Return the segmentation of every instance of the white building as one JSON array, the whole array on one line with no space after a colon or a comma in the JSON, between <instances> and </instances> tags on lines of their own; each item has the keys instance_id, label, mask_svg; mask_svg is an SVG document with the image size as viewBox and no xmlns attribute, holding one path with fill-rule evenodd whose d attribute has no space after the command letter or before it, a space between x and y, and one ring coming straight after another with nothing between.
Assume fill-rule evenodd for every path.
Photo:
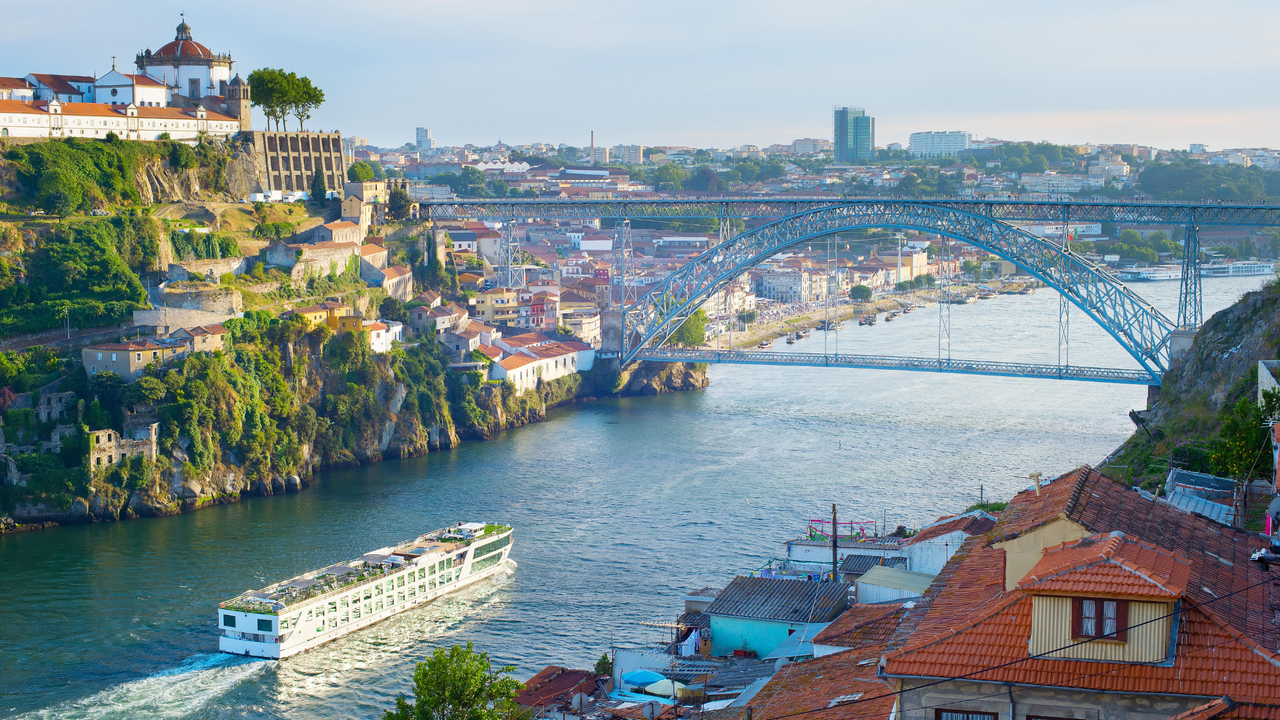
<instances>
[{"instance_id":1,"label":"white building","mask_svg":"<svg viewBox=\"0 0 1280 720\"><path fill-rule=\"evenodd\" d=\"M436 143L432 136L432 131L428 128L418 127L416 130L416 145L419 150L430 150L436 148Z\"/></svg>"},{"instance_id":2,"label":"white building","mask_svg":"<svg viewBox=\"0 0 1280 720\"><path fill-rule=\"evenodd\" d=\"M403 342L404 326L402 322L386 320L364 321L363 326L370 336L370 348L377 353L384 353L392 349L394 342Z\"/></svg>"},{"instance_id":3,"label":"white building","mask_svg":"<svg viewBox=\"0 0 1280 720\"><path fill-rule=\"evenodd\" d=\"M510 345L506 349L513 355L490 366L490 378L494 380L506 380L512 382L519 394L536 388L539 380L550 381L576 372L590 370L593 365L595 349L579 341L566 342L549 342L526 346Z\"/></svg>"},{"instance_id":4,"label":"white building","mask_svg":"<svg viewBox=\"0 0 1280 720\"><path fill-rule=\"evenodd\" d=\"M785 267L779 267L766 270L761 279L760 296L783 303L802 304L814 300L812 277L808 271L801 269Z\"/></svg>"},{"instance_id":5,"label":"white building","mask_svg":"<svg viewBox=\"0 0 1280 720\"><path fill-rule=\"evenodd\" d=\"M123 139L155 141L166 133L173 140L194 142L202 133L210 137L224 139L241 131L240 121L229 116L207 111L203 108L139 107L132 105L108 105L88 103L63 103L57 100L29 102L14 100L0 100L0 137L26 137L59 138L71 137L104 138L112 132Z\"/></svg>"},{"instance_id":6,"label":"white building","mask_svg":"<svg viewBox=\"0 0 1280 720\"><path fill-rule=\"evenodd\" d=\"M971 145L971 134L961 131L929 131L912 133L909 140L909 148L913 156L927 158L956 156L961 152L969 149Z\"/></svg>"},{"instance_id":7,"label":"white building","mask_svg":"<svg viewBox=\"0 0 1280 720\"><path fill-rule=\"evenodd\" d=\"M9 77L0 77L0 100L10 100L31 101L35 99L34 95L35 89L28 81L23 78Z\"/></svg>"},{"instance_id":8,"label":"white building","mask_svg":"<svg viewBox=\"0 0 1280 720\"><path fill-rule=\"evenodd\" d=\"M208 95L227 97L227 89L232 77L232 61L229 54L215 54L205 46L193 40L190 26L183 22L177 26L175 39L153 53L149 48L136 56L135 63L139 73L144 74L167 85L171 95L179 95L193 103Z\"/></svg>"},{"instance_id":9,"label":"white building","mask_svg":"<svg viewBox=\"0 0 1280 720\"><path fill-rule=\"evenodd\" d=\"M588 148L589 158L592 164L606 164L610 163L610 152L609 148L603 147Z\"/></svg>"},{"instance_id":10,"label":"white building","mask_svg":"<svg viewBox=\"0 0 1280 720\"><path fill-rule=\"evenodd\" d=\"M833 152L834 146L832 142L824 139L803 138L794 140L791 144L790 149L791 154L802 155Z\"/></svg>"},{"instance_id":11,"label":"white building","mask_svg":"<svg viewBox=\"0 0 1280 720\"><path fill-rule=\"evenodd\" d=\"M113 66L111 71L96 80L94 84L94 102L113 105L136 105L140 107L167 107L169 103L168 90L162 82L145 75L119 73Z\"/></svg>"},{"instance_id":12,"label":"white building","mask_svg":"<svg viewBox=\"0 0 1280 720\"><path fill-rule=\"evenodd\" d=\"M616 163L633 164L639 165L644 163L644 154L645 146L639 145L618 145L610 149L610 155Z\"/></svg>"}]
</instances>

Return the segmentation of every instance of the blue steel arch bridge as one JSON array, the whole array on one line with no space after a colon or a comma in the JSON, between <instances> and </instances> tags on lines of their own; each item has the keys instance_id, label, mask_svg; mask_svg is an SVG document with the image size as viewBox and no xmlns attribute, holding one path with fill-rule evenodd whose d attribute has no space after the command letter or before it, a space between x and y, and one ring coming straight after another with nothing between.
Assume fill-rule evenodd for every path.
<instances>
[{"instance_id":1,"label":"blue steel arch bridge","mask_svg":"<svg viewBox=\"0 0 1280 720\"><path fill-rule=\"evenodd\" d=\"M1202 321L1198 231L1199 226L1280 226L1280 206L1181 202L1090 202L806 197L768 198L705 197L694 199L623 200L518 199L431 201L420 204L426 219L476 219L502 222L505 232L500 252L499 283L509 287L523 284L516 251L515 221L526 219L613 219L615 226L615 279L619 308L606 316L604 355L614 354L623 365L634 360L871 368L1157 385ZM742 274L782 251L848 231L870 229L921 231L973 245L1016 265L1060 294L1060 361L1054 365L950 358L948 310L940 303L938 357L871 356L836 353L757 352L663 347L670 335L700 306ZM1171 319L1110 273L1070 249L1066 227L1083 223L1179 225L1185 229L1178 317ZM719 220L720 242L641 294L630 281L629 221L681 219ZM1072 306L1103 328L1136 362L1139 369L1071 366L1062 352ZM1063 224L1062 240L1044 238L1020 228L1017 223ZM770 221L735 237L729 229L734 218L762 218Z\"/></svg>"}]
</instances>

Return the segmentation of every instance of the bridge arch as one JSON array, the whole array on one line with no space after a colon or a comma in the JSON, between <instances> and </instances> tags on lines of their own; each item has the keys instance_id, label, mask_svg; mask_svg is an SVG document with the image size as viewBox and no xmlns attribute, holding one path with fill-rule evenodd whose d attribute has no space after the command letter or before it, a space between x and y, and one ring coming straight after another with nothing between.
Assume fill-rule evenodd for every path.
<instances>
[{"instance_id":1,"label":"bridge arch","mask_svg":"<svg viewBox=\"0 0 1280 720\"><path fill-rule=\"evenodd\" d=\"M1112 336L1158 384L1170 361L1170 336L1176 325L1164 314L1104 270L1057 244L993 218L937 204L867 201L807 210L769 223L711 249L664 279L624 312L622 358L625 365L644 347L660 345L700 305L743 273L784 249L839 232L872 228L914 230L937 234L977 246L1015 264L1060 293Z\"/></svg>"}]
</instances>

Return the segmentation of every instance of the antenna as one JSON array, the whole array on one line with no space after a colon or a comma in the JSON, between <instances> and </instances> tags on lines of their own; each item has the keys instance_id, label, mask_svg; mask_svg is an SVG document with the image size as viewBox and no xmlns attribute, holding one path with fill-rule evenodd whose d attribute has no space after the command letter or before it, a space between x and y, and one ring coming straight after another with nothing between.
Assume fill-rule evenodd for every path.
<instances>
[{"instance_id":1,"label":"antenna","mask_svg":"<svg viewBox=\"0 0 1280 720\"><path fill-rule=\"evenodd\" d=\"M1042 476L1042 472L1034 472L1029 475L1029 478L1033 480L1036 496L1040 496L1040 479Z\"/></svg>"}]
</instances>

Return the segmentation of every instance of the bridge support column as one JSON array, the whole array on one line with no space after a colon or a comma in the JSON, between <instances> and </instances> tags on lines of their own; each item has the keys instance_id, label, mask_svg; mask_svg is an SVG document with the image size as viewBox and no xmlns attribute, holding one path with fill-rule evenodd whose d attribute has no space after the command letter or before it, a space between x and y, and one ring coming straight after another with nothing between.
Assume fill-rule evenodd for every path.
<instances>
[{"instance_id":1,"label":"bridge support column","mask_svg":"<svg viewBox=\"0 0 1280 720\"><path fill-rule=\"evenodd\" d=\"M1161 396L1161 386L1157 385L1148 385L1147 402L1147 409L1149 410L1159 403Z\"/></svg>"},{"instance_id":2,"label":"bridge support column","mask_svg":"<svg viewBox=\"0 0 1280 720\"><path fill-rule=\"evenodd\" d=\"M1191 348L1198 330L1192 326L1192 328L1178 329L1170 332L1170 360L1171 364L1179 361Z\"/></svg>"},{"instance_id":3,"label":"bridge support column","mask_svg":"<svg viewBox=\"0 0 1280 720\"><path fill-rule=\"evenodd\" d=\"M611 309L601 312L601 343L600 353L605 355L614 354L620 357L623 349L624 323L624 314L620 311Z\"/></svg>"}]
</instances>

